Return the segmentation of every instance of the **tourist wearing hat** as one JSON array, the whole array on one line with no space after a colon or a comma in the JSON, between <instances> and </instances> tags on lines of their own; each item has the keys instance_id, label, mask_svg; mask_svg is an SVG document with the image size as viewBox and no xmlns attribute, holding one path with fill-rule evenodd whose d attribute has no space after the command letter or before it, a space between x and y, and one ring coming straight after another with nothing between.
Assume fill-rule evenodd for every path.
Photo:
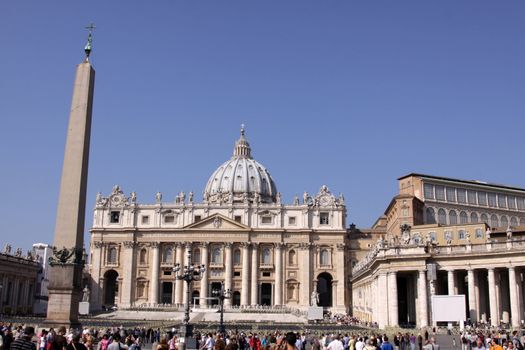
<instances>
[{"instance_id":1,"label":"tourist wearing hat","mask_svg":"<svg viewBox=\"0 0 525 350\"><path fill-rule=\"evenodd\" d=\"M12 350L37 350L36 344L32 342L32 339L35 334L35 332L34 327L26 326L21 334L21 336L17 339L12 342L10 348Z\"/></svg>"}]
</instances>

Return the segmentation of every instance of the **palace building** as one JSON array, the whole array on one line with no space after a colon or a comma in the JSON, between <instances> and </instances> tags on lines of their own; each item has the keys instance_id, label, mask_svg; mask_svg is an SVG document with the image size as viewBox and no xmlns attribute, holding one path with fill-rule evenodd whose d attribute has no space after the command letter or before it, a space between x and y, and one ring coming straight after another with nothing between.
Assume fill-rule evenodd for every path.
<instances>
[{"instance_id":1,"label":"palace building","mask_svg":"<svg viewBox=\"0 0 525 350\"><path fill-rule=\"evenodd\" d=\"M225 307L253 307L263 305L304 309L310 305L312 292L319 292L319 305L334 312L347 312L350 304L349 267L345 260L346 222L346 209L343 196L334 196L326 186L322 186L317 194L311 195L305 192L301 199L296 196L291 204L285 204L269 171L252 157L243 127L232 156L212 173L204 189L202 201L197 201L193 193L180 193L173 202L164 201L160 192L156 194L156 203L139 203L135 192L128 196L116 185L108 196L97 195L90 245L91 309L96 310L106 306L116 305L120 308L167 305L180 306L186 302L185 283L176 279L173 270L174 264L187 264L186 250L190 250L192 263L206 265L202 280L192 284L191 301L205 307L216 301L205 299L223 284L234 293L232 298L225 300Z\"/></svg>"}]
</instances>

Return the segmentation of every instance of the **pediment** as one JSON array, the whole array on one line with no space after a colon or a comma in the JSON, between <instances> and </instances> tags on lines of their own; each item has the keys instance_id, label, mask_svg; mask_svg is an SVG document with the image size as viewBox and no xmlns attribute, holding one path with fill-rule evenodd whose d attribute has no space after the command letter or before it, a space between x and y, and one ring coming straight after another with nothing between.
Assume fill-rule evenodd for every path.
<instances>
[{"instance_id":1,"label":"pediment","mask_svg":"<svg viewBox=\"0 0 525 350\"><path fill-rule=\"evenodd\" d=\"M219 214L214 214L209 217L205 218L198 222L186 226L182 229L184 229L212 230L217 231L224 230L228 231L235 230L249 230L250 228L229 218Z\"/></svg>"}]
</instances>

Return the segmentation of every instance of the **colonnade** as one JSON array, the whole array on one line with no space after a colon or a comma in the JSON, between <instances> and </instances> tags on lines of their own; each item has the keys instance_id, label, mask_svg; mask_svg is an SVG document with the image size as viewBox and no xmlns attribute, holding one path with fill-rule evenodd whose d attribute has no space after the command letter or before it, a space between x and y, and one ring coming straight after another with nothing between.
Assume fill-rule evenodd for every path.
<instances>
[{"instance_id":1,"label":"colonnade","mask_svg":"<svg viewBox=\"0 0 525 350\"><path fill-rule=\"evenodd\" d=\"M21 276L15 273L11 274L3 273L5 274L0 274L0 313L31 313L35 299L35 281L36 275L31 277L25 276Z\"/></svg>"}]
</instances>

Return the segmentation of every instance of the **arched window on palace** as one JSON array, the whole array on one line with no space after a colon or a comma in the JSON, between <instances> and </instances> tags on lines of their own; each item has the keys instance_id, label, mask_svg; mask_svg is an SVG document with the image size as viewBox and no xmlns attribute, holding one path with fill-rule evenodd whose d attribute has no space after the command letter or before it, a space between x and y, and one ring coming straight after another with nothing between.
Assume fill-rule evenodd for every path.
<instances>
[{"instance_id":1,"label":"arched window on palace","mask_svg":"<svg viewBox=\"0 0 525 350\"><path fill-rule=\"evenodd\" d=\"M163 263L172 263L173 261L173 248L170 246L166 246L163 251L162 260Z\"/></svg>"},{"instance_id":2,"label":"arched window on palace","mask_svg":"<svg viewBox=\"0 0 525 350\"><path fill-rule=\"evenodd\" d=\"M269 248L264 248L262 252L262 264L268 265L271 264L271 252Z\"/></svg>"},{"instance_id":3,"label":"arched window on palace","mask_svg":"<svg viewBox=\"0 0 525 350\"><path fill-rule=\"evenodd\" d=\"M448 224L447 223L447 216L445 210L442 208L441 207L438 211L438 223L444 225Z\"/></svg>"},{"instance_id":4,"label":"arched window on palace","mask_svg":"<svg viewBox=\"0 0 525 350\"><path fill-rule=\"evenodd\" d=\"M329 260L329 253L328 249L324 248L320 250L320 265L324 266L329 265L330 261Z\"/></svg>"},{"instance_id":5,"label":"arched window on palace","mask_svg":"<svg viewBox=\"0 0 525 350\"><path fill-rule=\"evenodd\" d=\"M494 214L492 215L491 216L491 221L490 223L491 227L499 227L499 222L498 217Z\"/></svg>"},{"instance_id":6,"label":"arched window on palace","mask_svg":"<svg viewBox=\"0 0 525 350\"><path fill-rule=\"evenodd\" d=\"M211 262L215 264L220 264L222 263L221 251L219 247L214 247L212 251L212 257Z\"/></svg>"},{"instance_id":7,"label":"arched window on palace","mask_svg":"<svg viewBox=\"0 0 525 350\"><path fill-rule=\"evenodd\" d=\"M118 260L118 252L116 247L112 246L113 247L109 247L107 255L107 262L110 264L117 264Z\"/></svg>"},{"instance_id":8,"label":"arched window on palace","mask_svg":"<svg viewBox=\"0 0 525 350\"><path fill-rule=\"evenodd\" d=\"M481 222L484 223L489 224L489 222L487 214L481 214Z\"/></svg>"},{"instance_id":9,"label":"arched window on palace","mask_svg":"<svg viewBox=\"0 0 525 350\"><path fill-rule=\"evenodd\" d=\"M296 254L295 250L290 250L288 254L288 257L289 265L295 265L297 263L296 260Z\"/></svg>"},{"instance_id":10,"label":"arched window on palace","mask_svg":"<svg viewBox=\"0 0 525 350\"><path fill-rule=\"evenodd\" d=\"M452 225L456 225L457 223L457 215L455 211L454 210L450 210L449 215L449 224Z\"/></svg>"},{"instance_id":11,"label":"arched window on palace","mask_svg":"<svg viewBox=\"0 0 525 350\"><path fill-rule=\"evenodd\" d=\"M426 223L429 224L435 224L436 222L435 213L434 209L429 207L429 208L426 209Z\"/></svg>"},{"instance_id":12,"label":"arched window on palace","mask_svg":"<svg viewBox=\"0 0 525 350\"><path fill-rule=\"evenodd\" d=\"M504 228L507 228L509 226L508 222L508 218L505 216L501 216L500 222L501 224L500 226Z\"/></svg>"},{"instance_id":13,"label":"arched window on palace","mask_svg":"<svg viewBox=\"0 0 525 350\"><path fill-rule=\"evenodd\" d=\"M462 211L460 213L460 224L467 224L468 222L468 216L466 212Z\"/></svg>"},{"instance_id":14,"label":"arched window on palace","mask_svg":"<svg viewBox=\"0 0 525 350\"><path fill-rule=\"evenodd\" d=\"M233 262L235 266L237 266L241 265L241 253L240 249L235 249L234 251L233 258Z\"/></svg>"},{"instance_id":15,"label":"arched window on palace","mask_svg":"<svg viewBox=\"0 0 525 350\"><path fill-rule=\"evenodd\" d=\"M147 250L144 248L140 250L139 257L139 262L142 266L143 265L147 264L146 260L147 258Z\"/></svg>"},{"instance_id":16,"label":"arched window on palace","mask_svg":"<svg viewBox=\"0 0 525 350\"><path fill-rule=\"evenodd\" d=\"M511 217L510 222L511 226L516 227L514 226L518 226L518 221L516 217Z\"/></svg>"},{"instance_id":17,"label":"arched window on palace","mask_svg":"<svg viewBox=\"0 0 525 350\"><path fill-rule=\"evenodd\" d=\"M470 217L471 223L478 223L478 216L476 212L472 212Z\"/></svg>"}]
</instances>

